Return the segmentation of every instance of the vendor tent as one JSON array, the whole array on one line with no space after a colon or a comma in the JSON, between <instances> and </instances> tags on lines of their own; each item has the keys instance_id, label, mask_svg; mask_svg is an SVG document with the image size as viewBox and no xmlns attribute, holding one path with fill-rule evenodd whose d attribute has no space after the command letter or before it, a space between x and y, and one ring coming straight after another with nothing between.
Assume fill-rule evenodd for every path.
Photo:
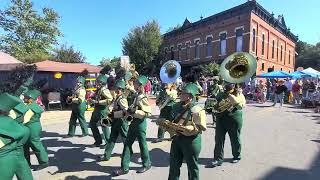
<instances>
[{"instance_id":1,"label":"vendor tent","mask_svg":"<svg viewBox=\"0 0 320 180\"><path fill-rule=\"evenodd\" d=\"M256 76L259 78L293 78L293 76L288 73L281 71L275 71L267 73L266 73Z\"/></svg>"},{"instance_id":2,"label":"vendor tent","mask_svg":"<svg viewBox=\"0 0 320 180\"><path fill-rule=\"evenodd\" d=\"M300 78L309 77L313 77L311 75L303 73L304 72L298 71L296 71L290 74L290 75L294 77L295 78Z\"/></svg>"},{"instance_id":3,"label":"vendor tent","mask_svg":"<svg viewBox=\"0 0 320 180\"><path fill-rule=\"evenodd\" d=\"M320 72L310 67L306 69L301 71L302 72L309 75L313 77L320 77Z\"/></svg>"}]
</instances>

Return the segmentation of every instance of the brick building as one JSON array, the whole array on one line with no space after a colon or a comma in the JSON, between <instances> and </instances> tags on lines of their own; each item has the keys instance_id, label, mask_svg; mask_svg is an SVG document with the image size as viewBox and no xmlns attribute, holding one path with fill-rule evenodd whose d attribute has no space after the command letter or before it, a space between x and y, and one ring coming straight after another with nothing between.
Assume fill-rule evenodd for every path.
<instances>
[{"instance_id":1,"label":"brick building","mask_svg":"<svg viewBox=\"0 0 320 180\"><path fill-rule=\"evenodd\" d=\"M178 60L184 68L185 71L191 67L200 64L212 62L220 63L226 57L234 52L241 51L251 53L257 60L257 70L256 74L259 74L274 70L282 70L288 72L293 72L295 64L295 48L298 37L294 35L286 25L283 15L275 17L254 0L250 0L243 4L206 18L202 18L198 21L193 23L186 19L181 27L163 35L165 47L166 60L173 59Z\"/></svg>"}]
</instances>

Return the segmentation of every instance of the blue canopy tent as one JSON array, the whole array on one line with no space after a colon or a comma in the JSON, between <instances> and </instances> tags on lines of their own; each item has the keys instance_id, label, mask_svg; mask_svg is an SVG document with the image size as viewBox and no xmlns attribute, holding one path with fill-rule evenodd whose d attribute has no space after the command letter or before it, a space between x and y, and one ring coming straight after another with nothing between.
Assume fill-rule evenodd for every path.
<instances>
[{"instance_id":1,"label":"blue canopy tent","mask_svg":"<svg viewBox=\"0 0 320 180\"><path fill-rule=\"evenodd\" d=\"M295 78L300 78L309 77L313 77L311 75L304 73L300 71L296 71L290 74L291 75Z\"/></svg>"},{"instance_id":2,"label":"blue canopy tent","mask_svg":"<svg viewBox=\"0 0 320 180\"><path fill-rule=\"evenodd\" d=\"M311 76L312 77L320 77L320 72L317 71L312 68L310 68L310 67L306 69L301 71L302 72Z\"/></svg>"},{"instance_id":3,"label":"blue canopy tent","mask_svg":"<svg viewBox=\"0 0 320 180\"><path fill-rule=\"evenodd\" d=\"M288 73L281 71L274 71L272 72L266 73L258 75L257 77L260 78L295 78L294 76Z\"/></svg>"}]
</instances>

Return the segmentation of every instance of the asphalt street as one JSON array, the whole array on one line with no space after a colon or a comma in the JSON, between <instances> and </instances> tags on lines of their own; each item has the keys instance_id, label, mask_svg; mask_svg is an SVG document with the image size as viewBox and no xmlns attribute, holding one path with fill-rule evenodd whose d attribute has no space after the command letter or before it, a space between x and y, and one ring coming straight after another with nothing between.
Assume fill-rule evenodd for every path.
<instances>
[{"instance_id":1,"label":"asphalt street","mask_svg":"<svg viewBox=\"0 0 320 180\"><path fill-rule=\"evenodd\" d=\"M311 109L301 109L295 106L287 105L283 107L272 107L270 102L262 105L256 104L248 104L245 109L245 114L242 135L242 160L237 164L231 164L230 161L232 157L230 142L228 136L226 137L225 150L225 163L221 166L216 168L210 169L205 168L205 165L213 160L214 141L215 129L212 125L212 120L211 115L207 115L207 129L202 135L202 148L199 161L200 165L200 178L204 180L282 180L286 179L291 180L315 180L320 179L320 114L313 113ZM167 179L168 175L169 165L170 141L166 141L159 143L152 143L157 133L157 126L154 122L160 112L155 106L154 109L154 115L148 120L147 139L152 162L152 169L143 174L137 174L136 169L141 166L138 142L133 143L134 153L130 166L131 168L129 174L117 177L111 177L112 171L120 167L120 158L123 146L121 142L117 143L115 147L113 156L109 162L97 162L96 157L104 152L104 149L89 147L94 142L92 137L81 137L65 138L68 128L69 111L61 112L56 111L46 112L43 116L42 120L43 124L43 136L42 140L48 150L50 161L50 167L33 173L35 180L51 179L55 180L114 179L147 180L153 179L162 180ZM181 180L187 180L187 170L185 162L181 169ZM32 163L37 164L34 154L32 157ZM77 127L77 134L80 135L80 127ZM90 114L88 111L87 116L89 122ZM201 104L205 101L201 99Z\"/></svg>"}]
</instances>

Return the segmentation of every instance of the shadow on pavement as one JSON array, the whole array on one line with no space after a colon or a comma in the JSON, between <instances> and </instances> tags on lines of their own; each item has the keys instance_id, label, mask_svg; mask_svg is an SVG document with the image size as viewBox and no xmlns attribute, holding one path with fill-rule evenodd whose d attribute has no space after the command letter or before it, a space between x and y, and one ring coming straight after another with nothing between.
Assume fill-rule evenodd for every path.
<instances>
[{"instance_id":1,"label":"shadow on pavement","mask_svg":"<svg viewBox=\"0 0 320 180\"><path fill-rule=\"evenodd\" d=\"M149 152L150 157L151 161L153 167L168 167L169 165L170 153L166 152L159 148L155 148L150 151ZM134 153L131 157L131 162L142 165L142 162L138 160L141 158L140 153Z\"/></svg>"},{"instance_id":2,"label":"shadow on pavement","mask_svg":"<svg viewBox=\"0 0 320 180\"><path fill-rule=\"evenodd\" d=\"M102 176L104 175L100 176L90 176L86 178L80 178L74 175L70 176L65 177L65 180L110 180L113 178L110 176Z\"/></svg>"},{"instance_id":3,"label":"shadow on pavement","mask_svg":"<svg viewBox=\"0 0 320 180\"><path fill-rule=\"evenodd\" d=\"M291 112L296 113L300 113L304 114L308 113L312 113L313 112L301 111L285 111L288 112L293 113Z\"/></svg>"},{"instance_id":4,"label":"shadow on pavement","mask_svg":"<svg viewBox=\"0 0 320 180\"><path fill-rule=\"evenodd\" d=\"M260 108L273 107L275 106L271 105L251 105L249 106Z\"/></svg>"},{"instance_id":5,"label":"shadow on pavement","mask_svg":"<svg viewBox=\"0 0 320 180\"><path fill-rule=\"evenodd\" d=\"M277 167L270 171L268 174L261 178L258 179L263 180L282 180L286 179L291 180L314 180L319 179L320 175L320 151L317 156L314 160L309 169L307 170L294 169L290 168L282 167ZM320 142L319 140L313 140L311 141Z\"/></svg>"},{"instance_id":6,"label":"shadow on pavement","mask_svg":"<svg viewBox=\"0 0 320 180\"><path fill-rule=\"evenodd\" d=\"M66 139L60 137L64 137L58 133L52 132L48 132L44 131L42 135L47 138L49 137L51 139L43 139L42 141L45 147L63 147L63 149L59 149L56 151L48 150L48 154L53 154L53 157L49 157L49 161L50 167L57 167L58 170L54 172L49 173L53 175L60 173L68 172L91 171L97 171L107 173L112 173L112 168L99 165L97 161L97 155L84 151L91 145L81 144L74 144Z\"/></svg>"}]
</instances>

